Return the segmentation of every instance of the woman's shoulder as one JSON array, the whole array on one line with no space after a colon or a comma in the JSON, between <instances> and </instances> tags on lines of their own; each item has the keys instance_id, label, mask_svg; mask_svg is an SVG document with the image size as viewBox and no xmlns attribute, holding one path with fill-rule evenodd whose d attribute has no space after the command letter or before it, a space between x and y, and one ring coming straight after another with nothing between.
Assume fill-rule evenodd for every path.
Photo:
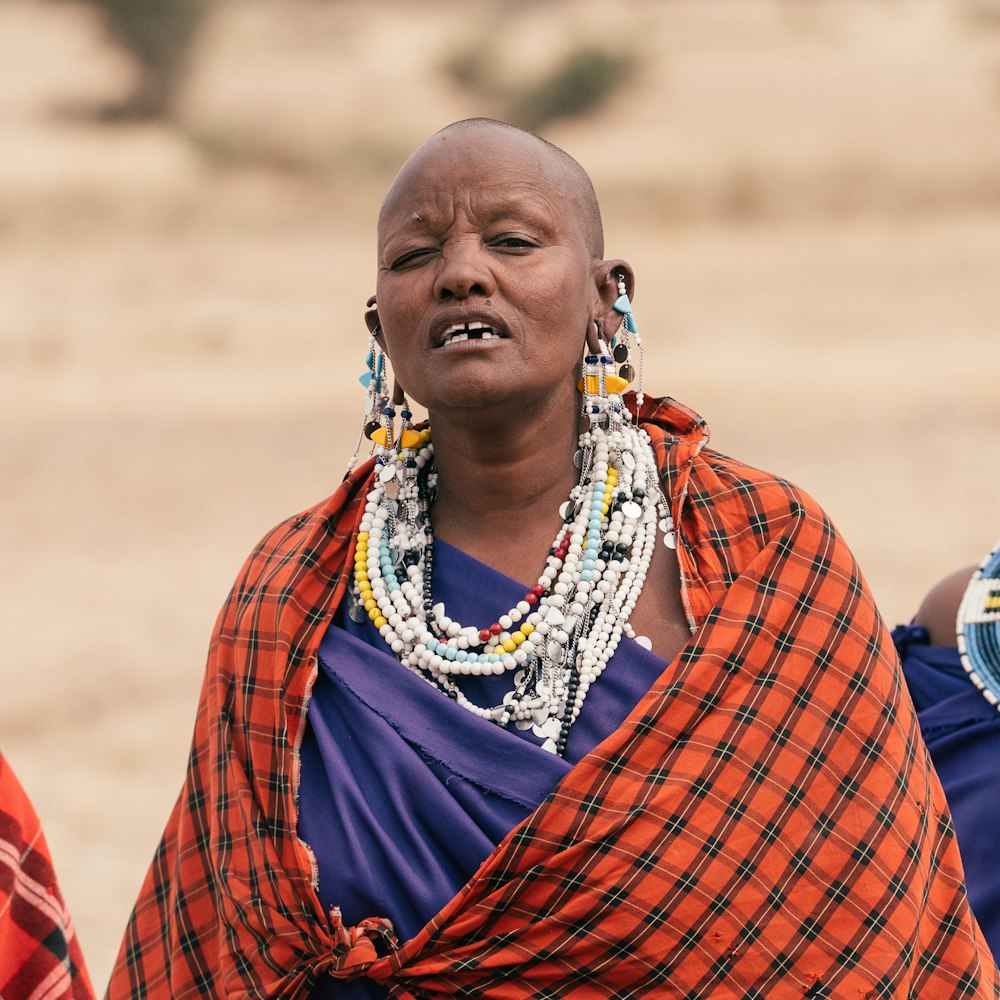
<instances>
[{"instance_id":1,"label":"woman's shoulder","mask_svg":"<svg viewBox=\"0 0 1000 1000\"><path fill-rule=\"evenodd\" d=\"M817 515L825 517L822 507L809 493L783 476L759 468L711 448L705 448L693 465L688 493L693 504L703 507L728 503L733 504L751 520L760 525L776 519L783 522L789 517L797 518L806 515Z\"/></svg>"},{"instance_id":2,"label":"woman's shoulder","mask_svg":"<svg viewBox=\"0 0 1000 1000\"><path fill-rule=\"evenodd\" d=\"M683 496L695 508L716 509L731 506L739 521L745 518L760 527L775 519L782 520L808 513L822 515L822 509L809 494L782 476L760 469L717 450L709 446L710 434L707 422L696 412L673 398L647 398L640 413L640 421L650 436L663 476L672 494Z\"/></svg>"}]
</instances>

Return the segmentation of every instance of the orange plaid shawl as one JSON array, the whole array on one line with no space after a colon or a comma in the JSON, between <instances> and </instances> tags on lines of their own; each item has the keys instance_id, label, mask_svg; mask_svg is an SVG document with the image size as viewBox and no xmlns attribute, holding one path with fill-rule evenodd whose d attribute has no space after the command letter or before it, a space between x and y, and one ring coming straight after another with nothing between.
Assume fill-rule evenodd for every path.
<instances>
[{"instance_id":1,"label":"orange plaid shawl","mask_svg":"<svg viewBox=\"0 0 1000 1000\"><path fill-rule=\"evenodd\" d=\"M269 533L248 560L220 616L211 647L187 778L129 923L108 998L301 997L320 975L369 975L399 997L610 998L641 997L1000 997L996 969L969 910L952 825L903 689L894 654L853 559L820 509L789 485L703 448L708 433L698 417L669 400L650 402L644 411L679 529L679 558L698 632L620 728L578 764L535 813L506 837L460 894L414 938L398 947L381 920L345 929L318 906L311 852L296 838L297 757L320 638L347 585L345 571L369 470L354 475L332 498Z\"/></svg>"},{"instance_id":2,"label":"orange plaid shawl","mask_svg":"<svg viewBox=\"0 0 1000 1000\"><path fill-rule=\"evenodd\" d=\"M5 758L0 753L0 996L5 1000L93 1000L93 992L69 915L60 893L48 848L36 813Z\"/></svg>"}]
</instances>

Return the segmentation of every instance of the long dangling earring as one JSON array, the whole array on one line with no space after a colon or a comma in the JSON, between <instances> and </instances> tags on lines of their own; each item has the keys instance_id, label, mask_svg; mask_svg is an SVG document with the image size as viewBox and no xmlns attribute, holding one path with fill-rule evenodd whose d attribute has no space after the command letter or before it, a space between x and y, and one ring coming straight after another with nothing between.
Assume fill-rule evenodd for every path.
<instances>
[{"instance_id":1,"label":"long dangling earring","mask_svg":"<svg viewBox=\"0 0 1000 1000\"><path fill-rule=\"evenodd\" d=\"M629 384L636 380L636 372L631 355L630 335L634 336L639 355L638 381L636 385L637 415L644 402L643 383L644 355L642 343L634 317L631 304L623 276L619 274L617 284L618 296L613 306L614 310L623 316L624 322L620 330L612 341L613 358L618 365L618 375Z\"/></svg>"},{"instance_id":2,"label":"long dangling earring","mask_svg":"<svg viewBox=\"0 0 1000 1000\"><path fill-rule=\"evenodd\" d=\"M387 390L388 381L385 355L376 337L381 330L376 319L372 325L365 361L365 369L359 377L359 381L367 392L362 428L345 473L345 479L355 467L362 444L366 438L371 439L371 435L382 425L383 412L390 402Z\"/></svg>"},{"instance_id":3,"label":"long dangling earring","mask_svg":"<svg viewBox=\"0 0 1000 1000\"><path fill-rule=\"evenodd\" d=\"M370 331L364 371L359 377L359 382L367 391L364 420L361 432L345 473L345 479L355 468L362 444L366 438L371 442L379 464L385 466L394 466L398 458L402 462L403 476L415 476L416 463L415 459L416 451L429 437L429 432L414 431L412 427L412 413L402 386L392 378L392 393L389 392L390 376L387 356L379 342L381 331L377 316L373 311L366 315ZM398 412L401 419L401 425L397 435L395 418ZM368 303L369 307L374 305L373 297Z\"/></svg>"},{"instance_id":4,"label":"long dangling earring","mask_svg":"<svg viewBox=\"0 0 1000 1000\"><path fill-rule=\"evenodd\" d=\"M578 386L582 394L582 413L595 425L616 427L620 425L624 406L621 396L628 382L613 373L613 359L610 348L603 338L597 321L588 331L583 367L583 373Z\"/></svg>"}]
</instances>

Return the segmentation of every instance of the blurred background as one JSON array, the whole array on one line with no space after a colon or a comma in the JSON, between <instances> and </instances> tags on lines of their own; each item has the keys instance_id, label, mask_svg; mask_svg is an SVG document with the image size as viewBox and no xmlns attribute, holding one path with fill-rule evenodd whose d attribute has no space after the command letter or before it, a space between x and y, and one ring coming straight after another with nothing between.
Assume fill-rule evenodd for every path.
<instances>
[{"instance_id":1,"label":"blurred background","mask_svg":"<svg viewBox=\"0 0 1000 1000\"><path fill-rule=\"evenodd\" d=\"M97 986L103 988L131 905L181 780L210 627L242 558L267 527L335 489L360 427L365 298L374 290L374 220L382 194L406 153L444 123L481 114L532 127L571 152L592 174L606 215L608 252L636 266L636 314L647 345L647 387L682 399L710 419L715 447L788 477L821 499L853 547L889 623L908 619L928 586L955 567L979 560L1000 536L1000 0L640 0L612 5L584 0L382 0L5 0L0 7L0 602L0 742L40 811Z\"/></svg>"}]
</instances>

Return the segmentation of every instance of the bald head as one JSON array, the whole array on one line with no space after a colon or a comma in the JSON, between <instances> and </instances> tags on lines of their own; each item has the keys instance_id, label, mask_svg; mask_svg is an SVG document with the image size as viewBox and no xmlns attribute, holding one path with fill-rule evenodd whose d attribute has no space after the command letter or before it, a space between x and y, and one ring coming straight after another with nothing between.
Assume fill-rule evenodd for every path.
<instances>
[{"instance_id":1,"label":"bald head","mask_svg":"<svg viewBox=\"0 0 1000 1000\"><path fill-rule=\"evenodd\" d=\"M492 143L488 148L495 150L508 146L511 155L531 156L540 178L558 186L568 203L568 207L575 215L590 253L596 260L604 256L603 226L596 194L589 176L576 160L562 149L540 137L503 122L484 118L474 118L456 122L442 128L413 153L400 170L383 203L379 218L380 229L387 211L394 205L394 195L410 170L422 162L444 143L473 138L477 132L506 140L500 144ZM498 151L487 155L498 157Z\"/></svg>"}]
</instances>

